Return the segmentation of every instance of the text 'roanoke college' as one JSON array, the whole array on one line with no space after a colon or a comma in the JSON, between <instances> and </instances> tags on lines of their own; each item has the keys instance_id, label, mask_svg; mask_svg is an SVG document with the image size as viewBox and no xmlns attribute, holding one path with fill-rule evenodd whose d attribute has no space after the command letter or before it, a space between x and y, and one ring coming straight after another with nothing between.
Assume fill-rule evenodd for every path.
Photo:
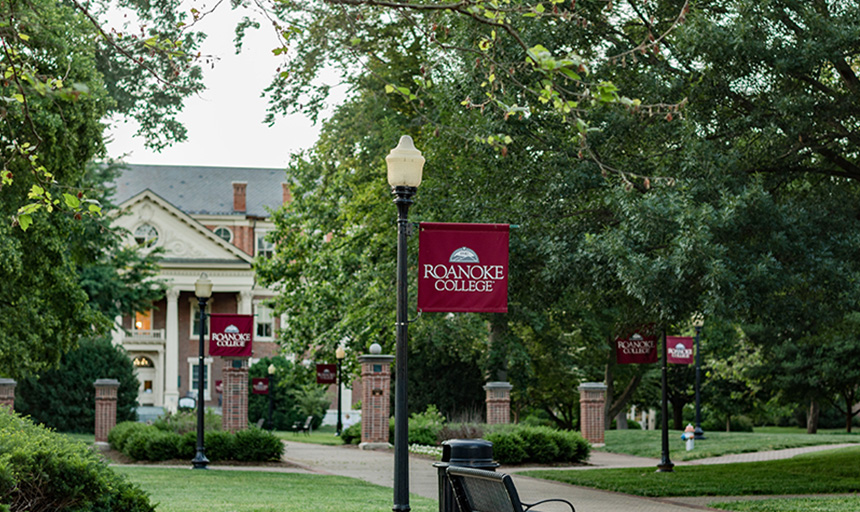
<instances>
[{"instance_id":1,"label":"text 'roanoke college'","mask_svg":"<svg viewBox=\"0 0 860 512\"><path fill-rule=\"evenodd\" d=\"M250 333L213 333L212 335L217 347L245 347L250 341Z\"/></svg>"},{"instance_id":2,"label":"text 'roanoke college'","mask_svg":"<svg viewBox=\"0 0 860 512\"><path fill-rule=\"evenodd\" d=\"M618 348L621 349L623 354L646 354L651 352L654 348L654 340L618 340Z\"/></svg>"},{"instance_id":3,"label":"text 'roanoke college'","mask_svg":"<svg viewBox=\"0 0 860 512\"><path fill-rule=\"evenodd\" d=\"M424 279L435 279L434 287L438 291L469 292L492 292L494 283L496 281L505 279L503 265L440 265L424 264Z\"/></svg>"}]
</instances>

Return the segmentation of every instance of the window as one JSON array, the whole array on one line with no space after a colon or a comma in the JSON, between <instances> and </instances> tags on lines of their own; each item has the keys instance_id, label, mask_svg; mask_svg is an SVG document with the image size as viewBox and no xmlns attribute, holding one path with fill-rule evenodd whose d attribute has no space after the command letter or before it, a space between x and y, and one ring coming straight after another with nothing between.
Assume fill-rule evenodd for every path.
<instances>
[{"instance_id":1,"label":"window","mask_svg":"<svg viewBox=\"0 0 860 512\"><path fill-rule=\"evenodd\" d=\"M135 313L134 329L138 331L148 331L152 329L152 310L147 310L149 311Z\"/></svg>"},{"instance_id":2,"label":"window","mask_svg":"<svg viewBox=\"0 0 860 512\"><path fill-rule=\"evenodd\" d=\"M255 328L255 338L263 340L272 339L274 334L274 324L272 310L271 308L260 303L256 303Z\"/></svg>"},{"instance_id":3,"label":"window","mask_svg":"<svg viewBox=\"0 0 860 512\"><path fill-rule=\"evenodd\" d=\"M153 368L154 366L152 360L147 357L143 356L139 356L134 358L133 363L134 367L139 368Z\"/></svg>"},{"instance_id":4,"label":"window","mask_svg":"<svg viewBox=\"0 0 860 512\"><path fill-rule=\"evenodd\" d=\"M221 226L215 229L214 232L217 236L229 243L232 241L232 236L233 236L232 232L229 228Z\"/></svg>"},{"instance_id":5,"label":"window","mask_svg":"<svg viewBox=\"0 0 860 512\"><path fill-rule=\"evenodd\" d=\"M158 241L158 231L151 224L143 224L135 229L134 234L135 241L139 246L146 247L151 247Z\"/></svg>"},{"instance_id":6,"label":"window","mask_svg":"<svg viewBox=\"0 0 860 512\"><path fill-rule=\"evenodd\" d=\"M198 385L199 367L197 363L197 358L188 358L189 362L190 380L190 387L189 391L192 396L197 396ZM210 372L212 360L211 358L204 358L204 375L203 382L204 400L210 400L210 391L209 387L210 379Z\"/></svg>"},{"instance_id":7,"label":"window","mask_svg":"<svg viewBox=\"0 0 860 512\"><path fill-rule=\"evenodd\" d=\"M266 239L267 232L258 232L256 235L256 255L267 259L272 257L274 253L274 244L270 241Z\"/></svg>"},{"instance_id":8,"label":"window","mask_svg":"<svg viewBox=\"0 0 860 512\"><path fill-rule=\"evenodd\" d=\"M200 311L198 302L196 298L191 298L191 317L192 331L191 333L192 337L199 337L200 333ZM206 324L204 327L204 336L208 334L209 319L209 315L211 312L211 304L212 300L211 297L206 306Z\"/></svg>"}]
</instances>

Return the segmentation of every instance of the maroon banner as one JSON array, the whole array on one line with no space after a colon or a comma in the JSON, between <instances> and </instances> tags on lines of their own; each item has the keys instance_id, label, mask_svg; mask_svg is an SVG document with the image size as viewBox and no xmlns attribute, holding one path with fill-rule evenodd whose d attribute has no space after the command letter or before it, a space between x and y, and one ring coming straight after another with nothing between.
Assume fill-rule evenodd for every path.
<instances>
[{"instance_id":1,"label":"maroon banner","mask_svg":"<svg viewBox=\"0 0 860 512\"><path fill-rule=\"evenodd\" d=\"M643 326L624 336L616 338L616 355L618 364L642 364L655 363L658 359L657 340L658 338L656 330L653 326Z\"/></svg>"},{"instance_id":2,"label":"maroon banner","mask_svg":"<svg viewBox=\"0 0 860 512\"><path fill-rule=\"evenodd\" d=\"M417 310L424 312L507 312L508 265L509 259L509 224L497 224L420 223L419 248L419 268Z\"/></svg>"},{"instance_id":3,"label":"maroon banner","mask_svg":"<svg viewBox=\"0 0 860 512\"><path fill-rule=\"evenodd\" d=\"M269 378L252 378L252 394L269 394Z\"/></svg>"},{"instance_id":4,"label":"maroon banner","mask_svg":"<svg viewBox=\"0 0 860 512\"><path fill-rule=\"evenodd\" d=\"M667 362L674 364L693 364L693 337L678 337L666 336L667 350Z\"/></svg>"},{"instance_id":5,"label":"maroon banner","mask_svg":"<svg viewBox=\"0 0 860 512\"><path fill-rule=\"evenodd\" d=\"M209 352L211 356L234 357L251 357L252 350L253 315L228 314L210 314L210 331Z\"/></svg>"},{"instance_id":6,"label":"maroon banner","mask_svg":"<svg viewBox=\"0 0 860 512\"><path fill-rule=\"evenodd\" d=\"M316 378L318 384L336 384L337 380L337 366L334 364L316 364Z\"/></svg>"}]
</instances>

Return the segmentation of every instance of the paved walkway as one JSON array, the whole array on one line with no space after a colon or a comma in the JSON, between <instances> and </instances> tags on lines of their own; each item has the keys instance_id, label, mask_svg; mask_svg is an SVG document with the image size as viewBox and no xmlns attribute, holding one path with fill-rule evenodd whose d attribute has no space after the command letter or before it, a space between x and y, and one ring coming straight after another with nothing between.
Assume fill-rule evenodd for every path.
<instances>
[{"instance_id":1,"label":"paved walkway","mask_svg":"<svg viewBox=\"0 0 860 512\"><path fill-rule=\"evenodd\" d=\"M675 512L713 510L705 505L710 502L722 500L729 501L734 498L645 498L614 492L597 490L517 475L517 471L537 468L504 468L500 470L511 474L523 500L529 502L548 497L564 498L572 502L578 512ZM364 451L354 447L333 447L294 442L287 440L284 459L313 473L339 475L355 478L386 487L393 487L393 451ZM409 468L410 493L436 500L438 495L438 476L431 460L410 455ZM677 465L713 464L789 458L800 453L857 445L847 444L803 448L727 456L681 463ZM627 467L655 468L658 461L654 459L593 451L589 466L575 466L567 469L583 470L592 468ZM541 510L547 512L569 511L568 507L547 504L541 506Z\"/></svg>"}]
</instances>

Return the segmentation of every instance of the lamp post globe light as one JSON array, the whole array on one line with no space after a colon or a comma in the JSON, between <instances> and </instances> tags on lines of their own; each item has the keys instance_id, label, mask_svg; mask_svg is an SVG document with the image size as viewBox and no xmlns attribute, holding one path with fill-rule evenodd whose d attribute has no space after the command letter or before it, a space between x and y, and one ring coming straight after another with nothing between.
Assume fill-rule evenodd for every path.
<instances>
[{"instance_id":1,"label":"lamp post globe light","mask_svg":"<svg viewBox=\"0 0 860 512\"><path fill-rule=\"evenodd\" d=\"M701 414L700 391L701 382L700 367L700 349L699 345L701 332L704 324L704 317L698 316L694 319L695 337L695 422L694 439L698 440L705 439L704 432L701 427Z\"/></svg>"},{"instance_id":2,"label":"lamp post globe light","mask_svg":"<svg viewBox=\"0 0 860 512\"><path fill-rule=\"evenodd\" d=\"M397 145L386 158L388 181L394 195L398 211L398 225L396 287L396 357L394 457L394 501L393 512L409 511L408 454L407 366L408 319L407 314L407 260L408 208L413 202L412 198L421 182L423 167L425 160L420 151L416 149L411 136L403 135Z\"/></svg>"},{"instance_id":3,"label":"lamp post globe light","mask_svg":"<svg viewBox=\"0 0 860 512\"><path fill-rule=\"evenodd\" d=\"M274 403L274 399L275 377L277 369L274 364L270 364L268 368L269 381L268 388L269 402L268 419L269 429L274 432L275 429L273 419Z\"/></svg>"},{"instance_id":4,"label":"lamp post globe light","mask_svg":"<svg viewBox=\"0 0 860 512\"><path fill-rule=\"evenodd\" d=\"M205 456L204 437L204 381L205 377L204 356L204 338L206 330L206 305L212 293L213 284L204 271L195 283L195 294L198 300L199 316L198 374L197 399L197 443L195 456L192 461L193 469L207 469L208 460Z\"/></svg>"},{"instance_id":5,"label":"lamp post globe light","mask_svg":"<svg viewBox=\"0 0 860 512\"><path fill-rule=\"evenodd\" d=\"M336 351L337 367L338 390L337 397L338 407L336 431L336 435L340 436L343 430L342 415L342 363L346 355L345 351L342 347L338 347Z\"/></svg>"}]
</instances>

